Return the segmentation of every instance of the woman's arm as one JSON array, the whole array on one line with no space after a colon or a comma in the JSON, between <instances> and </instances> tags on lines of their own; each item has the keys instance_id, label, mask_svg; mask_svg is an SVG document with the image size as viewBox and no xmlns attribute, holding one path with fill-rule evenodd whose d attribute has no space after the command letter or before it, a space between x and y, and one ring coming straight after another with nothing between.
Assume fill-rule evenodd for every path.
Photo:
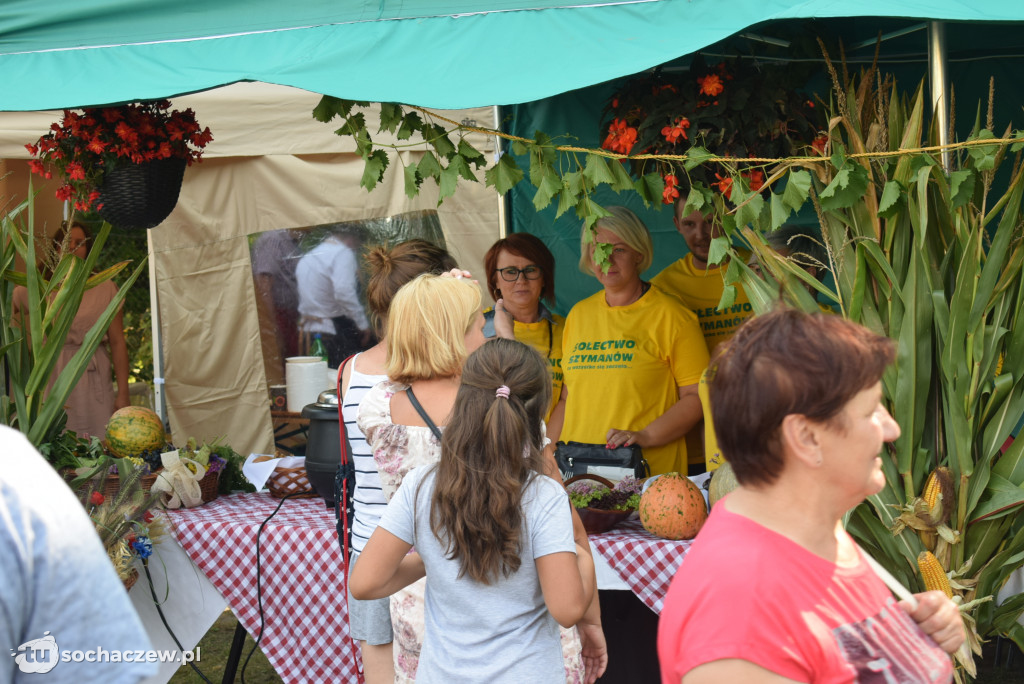
<instances>
[{"instance_id":1,"label":"woman's arm","mask_svg":"<svg viewBox=\"0 0 1024 684\"><path fill-rule=\"evenodd\" d=\"M402 540L390 532L378 526L371 535L351 572L350 579L350 589L354 598L361 600L369 600L383 598L392 594L425 576L424 564L418 553L409 553L412 545Z\"/></svg>"},{"instance_id":2,"label":"woman's arm","mask_svg":"<svg viewBox=\"0 0 1024 684\"><path fill-rule=\"evenodd\" d=\"M108 329L108 335L112 364L118 388L115 403L115 410L123 408L130 405L128 382L130 371L126 340L124 335L123 320L123 307L115 316Z\"/></svg>"},{"instance_id":3,"label":"woman's arm","mask_svg":"<svg viewBox=\"0 0 1024 684\"><path fill-rule=\"evenodd\" d=\"M568 394L567 386L563 383L558 400L547 423L547 434L553 443L557 443L564 425L565 408Z\"/></svg>"},{"instance_id":4,"label":"woman's arm","mask_svg":"<svg viewBox=\"0 0 1024 684\"><path fill-rule=\"evenodd\" d=\"M796 684L794 680L789 679L745 660L735 659L722 659L703 664L689 671L681 680L683 684L719 684L723 682L741 682L753 684Z\"/></svg>"},{"instance_id":5,"label":"woman's arm","mask_svg":"<svg viewBox=\"0 0 1024 684\"><path fill-rule=\"evenodd\" d=\"M613 447L636 444L642 447L658 447L683 438L703 417L703 410L699 397L697 383L678 388L678 400L664 413L641 430L635 431L612 428L608 430L606 437L608 446Z\"/></svg>"},{"instance_id":6,"label":"woman's arm","mask_svg":"<svg viewBox=\"0 0 1024 684\"><path fill-rule=\"evenodd\" d=\"M589 543L580 544L577 540L575 554L568 552L557 552L538 557L535 561L545 603L549 611L558 623L564 627L570 627L577 624L584 616L593 599L596 587L596 577Z\"/></svg>"}]
</instances>

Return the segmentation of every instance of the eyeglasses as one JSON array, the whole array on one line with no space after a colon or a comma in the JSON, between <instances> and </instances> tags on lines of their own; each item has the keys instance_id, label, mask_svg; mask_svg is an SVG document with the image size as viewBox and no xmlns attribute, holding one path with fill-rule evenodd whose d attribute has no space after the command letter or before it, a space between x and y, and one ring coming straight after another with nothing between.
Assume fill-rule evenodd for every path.
<instances>
[{"instance_id":1,"label":"eyeglasses","mask_svg":"<svg viewBox=\"0 0 1024 684\"><path fill-rule=\"evenodd\" d=\"M533 264L521 269L513 267L509 267L502 269L495 269L495 271L501 274L502 279L508 282L516 282L521 274L528 280L538 280L541 276L541 269Z\"/></svg>"}]
</instances>

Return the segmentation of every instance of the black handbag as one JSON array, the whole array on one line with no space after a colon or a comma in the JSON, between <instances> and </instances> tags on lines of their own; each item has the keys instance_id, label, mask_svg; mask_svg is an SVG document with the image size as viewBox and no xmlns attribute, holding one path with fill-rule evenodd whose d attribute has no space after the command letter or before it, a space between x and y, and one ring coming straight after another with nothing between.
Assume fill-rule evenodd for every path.
<instances>
[{"instance_id":1,"label":"black handbag","mask_svg":"<svg viewBox=\"0 0 1024 684\"><path fill-rule=\"evenodd\" d=\"M563 478L567 479L580 474L597 474L615 481L627 475L640 479L650 476L649 465L643 456L641 448L637 445L608 448L603 444L592 444L576 442L557 442L555 454L556 461Z\"/></svg>"}]
</instances>

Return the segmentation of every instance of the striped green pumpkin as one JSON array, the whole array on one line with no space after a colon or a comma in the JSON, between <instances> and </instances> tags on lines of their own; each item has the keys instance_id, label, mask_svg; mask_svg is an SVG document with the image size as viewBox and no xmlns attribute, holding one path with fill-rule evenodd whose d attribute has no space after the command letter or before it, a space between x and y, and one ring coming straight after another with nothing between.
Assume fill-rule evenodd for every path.
<instances>
[{"instance_id":1,"label":"striped green pumpkin","mask_svg":"<svg viewBox=\"0 0 1024 684\"><path fill-rule=\"evenodd\" d=\"M108 449L114 456L122 458L130 456L137 456L146 451L161 449L165 443L165 435L162 421L154 411L140 406L130 406L117 410L108 422L106 429L106 444Z\"/></svg>"}]
</instances>

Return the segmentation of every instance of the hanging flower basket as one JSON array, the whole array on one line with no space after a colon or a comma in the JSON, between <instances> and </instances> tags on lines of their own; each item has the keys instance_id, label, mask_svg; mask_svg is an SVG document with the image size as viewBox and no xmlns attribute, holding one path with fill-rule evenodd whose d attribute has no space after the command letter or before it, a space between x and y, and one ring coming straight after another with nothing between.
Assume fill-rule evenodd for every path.
<instances>
[{"instance_id":1,"label":"hanging flower basket","mask_svg":"<svg viewBox=\"0 0 1024 684\"><path fill-rule=\"evenodd\" d=\"M213 139L209 129L200 127L192 110L170 110L170 101L162 100L109 107L87 108L81 111L65 110L62 119L35 143L25 146L36 159L29 161L31 171L49 179L55 174L64 182L55 192L58 199L72 202L76 211L94 210L113 225L129 228L151 228L163 221L176 205L185 166L201 160L203 149Z\"/></svg>"},{"instance_id":2,"label":"hanging flower basket","mask_svg":"<svg viewBox=\"0 0 1024 684\"><path fill-rule=\"evenodd\" d=\"M187 161L181 158L169 158L134 164L120 165L105 174L103 182L98 188L100 194L96 203L101 217L113 225L121 228L148 229L160 224L176 206Z\"/></svg>"}]
</instances>

